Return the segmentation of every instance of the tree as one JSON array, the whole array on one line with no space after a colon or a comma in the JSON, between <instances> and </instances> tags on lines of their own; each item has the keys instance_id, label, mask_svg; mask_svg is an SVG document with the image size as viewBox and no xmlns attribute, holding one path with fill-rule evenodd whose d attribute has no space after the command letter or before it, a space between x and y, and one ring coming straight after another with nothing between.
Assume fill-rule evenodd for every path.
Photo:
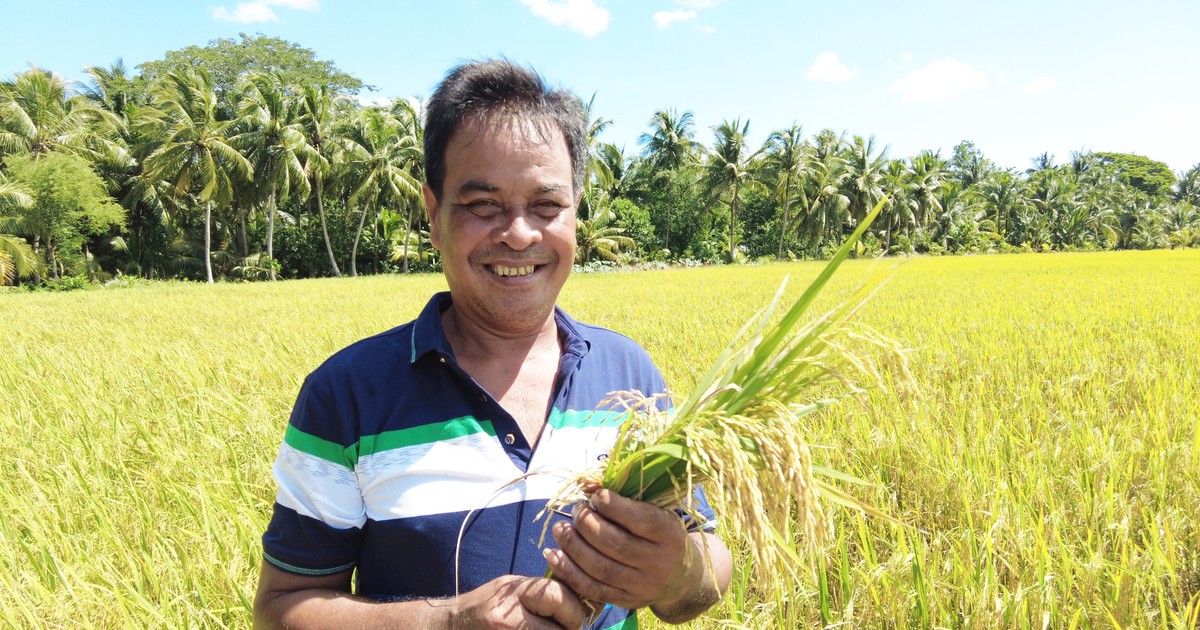
<instances>
[{"instance_id":1,"label":"tree","mask_svg":"<svg viewBox=\"0 0 1200 630\"><path fill-rule=\"evenodd\" d=\"M795 185L805 176L803 172L808 163L808 148L802 138L802 128L793 123L788 129L771 132L761 152L765 154L764 167L765 171L774 181L776 194L782 197L782 214L779 224L780 233L776 258L782 260L786 235L789 231L791 219L789 214Z\"/></svg>"},{"instance_id":2,"label":"tree","mask_svg":"<svg viewBox=\"0 0 1200 630\"><path fill-rule=\"evenodd\" d=\"M984 157L982 153L973 142L964 140L954 147L952 156L949 162L948 169L949 175L961 182L965 188L981 183L995 168L991 161Z\"/></svg>"},{"instance_id":3,"label":"tree","mask_svg":"<svg viewBox=\"0 0 1200 630\"><path fill-rule=\"evenodd\" d=\"M647 165L654 173L654 178L669 188L675 173L685 165L692 161L697 145L694 139L694 126L692 113L688 110L680 114L673 109L656 111L649 122L650 132L644 132L639 137L638 142L647 161ZM665 205L666 214L664 222L664 245L670 248L670 231L675 200L668 190L669 196Z\"/></svg>"},{"instance_id":4,"label":"tree","mask_svg":"<svg viewBox=\"0 0 1200 630\"><path fill-rule=\"evenodd\" d=\"M813 245L813 252L819 255L825 242L833 232L840 240L842 228L849 217L848 210L851 199L844 193L845 181L849 175L845 168L845 160L841 157L842 137L827 128L816 135L801 201L804 206L803 221L799 229Z\"/></svg>"},{"instance_id":5,"label":"tree","mask_svg":"<svg viewBox=\"0 0 1200 630\"><path fill-rule=\"evenodd\" d=\"M850 202L849 209L850 217L856 222L860 222L883 195L883 170L886 163L886 148L876 154L874 135L865 140L860 136L855 136L846 154L845 165L847 175L845 182L847 188L845 193Z\"/></svg>"},{"instance_id":6,"label":"tree","mask_svg":"<svg viewBox=\"0 0 1200 630\"><path fill-rule=\"evenodd\" d=\"M597 212L591 220L579 219L576 226L576 262L586 263L598 258L615 262L620 260L620 249L632 249L636 247L635 241L624 234L624 230L611 224L615 219L615 214L610 210L604 209Z\"/></svg>"},{"instance_id":7,"label":"tree","mask_svg":"<svg viewBox=\"0 0 1200 630\"><path fill-rule=\"evenodd\" d=\"M202 69L209 75L213 89L223 98L235 95L242 76L249 73L276 73L284 85L307 85L320 86L334 94L355 94L364 89L374 89L355 77L339 70L332 61L317 60L315 52L283 39L258 35L252 37L239 32L240 41L230 38L213 39L204 47L192 46L179 50L167 52L164 59L142 63L137 68L148 82L152 82L170 73L181 74Z\"/></svg>"},{"instance_id":8,"label":"tree","mask_svg":"<svg viewBox=\"0 0 1200 630\"><path fill-rule=\"evenodd\" d=\"M299 104L300 109L298 121L303 128L307 143L313 150L304 152L301 157L306 177L310 183L310 188L313 192L311 198L316 204L324 243L333 276L338 277L342 276L330 240L324 203L324 182L330 173L331 165L338 149L337 143L330 141L333 121L333 100L325 87L308 83L304 88Z\"/></svg>"},{"instance_id":9,"label":"tree","mask_svg":"<svg viewBox=\"0 0 1200 630\"><path fill-rule=\"evenodd\" d=\"M9 226L20 225L20 230L33 238L33 252L41 251L51 277L59 277L73 270L87 258L86 237L104 235L111 229L121 229L124 224L124 211L109 196L102 180L82 158L64 153L52 153L36 157L32 155L14 156L9 159L9 174L28 196L27 208L17 211L17 221L10 221Z\"/></svg>"},{"instance_id":10,"label":"tree","mask_svg":"<svg viewBox=\"0 0 1200 630\"><path fill-rule=\"evenodd\" d=\"M732 121L726 121L713 128L715 136L714 147L708 154L705 164L705 182L706 194L715 200L728 191L729 195L730 218L729 225L729 259L732 263L736 258L736 228L738 212L740 208L740 193L742 188L753 183L756 172L755 161L761 150L748 153L745 136L748 132L749 120L744 123L736 119Z\"/></svg>"},{"instance_id":11,"label":"tree","mask_svg":"<svg viewBox=\"0 0 1200 630\"><path fill-rule=\"evenodd\" d=\"M362 207L350 255L351 275L357 276L357 250L368 214L374 214L389 203L401 205L407 200L416 203L420 200L421 182L412 172L422 161L421 148L411 131L407 132L399 120L389 112L374 108L359 111L339 129L339 137L344 153L343 167L345 180L350 191L349 201Z\"/></svg>"},{"instance_id":12,"label":"tree","mask_svg":"<svg viewBox=\"0 0 1200 630\"><path fill-rule=\"evenodd\" d=\"M1200 164L1197 164L1187 171L1180 174L1176 185L1174 199L1178 202L1191 205L1200 209Z\"/></svg>"},{"instance_id":13,"label":"tree","mask_svg":"<svg viewBox=\"0 0 1200 630\"><path fill-rule=\"evenodd\" d=\"M154 90L155 106L141 111L140 130L146 135L157 140L158 148L145 159L145 176L153 180L169 181L176 197L191 194L204 206L204 263L207 282L213 283L211 241L213 204L224 205L231 201L236 179L249 180L253 175L252 164L228 141L233 121L218 119L216 90L206 72L202 69L182 73L168 72Z\"/></svg>"},{"instance_id":14,"label":"tree","mask_svg":"<svg viewBox=\"0 0 1200 630\"><path fill-rule=\"evenodd\" d=\"M266 208L268 220L267 243L267 262L271 281L276 279L274 256L274 235L278 201L286 201L293 188L301 199L308 196L311 187L302 160L315 150L308 144L304 126L299 122L297 108L277 75L251 74L246 81L240 122L249 128L232 139L235 144L244 147L255 171L253 181L266 191Z\"/></svg>"},{"instance_id":15,"label":"tree","mask_svg":"<svg viewBox=\"0 0 1200 630\"><path fill-rule=\"evenodd\" d=\"M423 164L424 132L419 101L402 100L395 101L390 112L399 121L404 137L410 137L415 154L411 158L406 168L414 181L424 182ZM419 238L420 229L418 225L424 215L422 211L422 202L415 195L402 195L403 204L407 210L406 216L402 272L409 273L410 247L415 242L418 248L416 259L424 259L424 241ZM413 229L418 231L418 238L413 238Z\"/></svg>"},{"instance_id":16,"label":"tree","mask_svg":"<svg viewBox=\"0 0 1200 630\"><path fill-rule=\"evenodd\" d=\"M15 211L27 209L32 205L32 199L28 193L18 186L8 182L0 174L0 284L9 284L18 278L28 278L33 276L40 270L41 266L33 250L22 236L30 232L23 214L19 214Z\"/></svg>"},{"instance_id":17,"label":"tree","mask_svg":"<svg viewBox=\"0 0 1200 630\"><path fill-rule=\"evenodd\" d=\"M590 216L597 201L595 197L594 189L598 181L611 179L612 175L604 171L609 164L602 159L602 145L597 138L613 122L594 114L595 93L590 100L583 104L583 110L584 118L587 122L587 165L584 186L583 196L586 213L582 216Z\"/></svg>"},{"instance_id":18,"label":"tree","mask_svg":"<svg viewBox=\"0 0 1200 630\"><path fill-rule=\"evenodd\" d=\"M1155 200L1165 200L1170 196L1176 183L1175 173L1165 164L1140 155L1122 153L1103 152L1094 154L1103 164L1110 165L1114 170L1119 180L1145 193Z\"/></svg>"},{"instance_id":19,"label":"tree","mask_svg":"<svg viewBox=\"0 0 1200 630\"><path fill-rule=\"evenodd\" d=\"M92 155L98 152L121 153L121 147L113 145L101 130L118 128L120 124L118 120L86 99L73 95L61 75L33 67L28 71L0 84L0 154L25 153L40 155L56 150L64 150L83 155Z\"/></svg>"},{"instance_id":20,"label":"tree","mask_svg":"<svg viewBox=\"0 0 1200 630\"><path fill-rule=\"evenodd\" d=\"M146 102L145 80L139 76L131 76L123 61L119 59L109 67L87 66L85 70L91 79L79 86L79 93L98 106L123 119L127 118L131 109Z\"/></svg>"},{"instance_id":21,"label":"tree","mask_svg":"<svg viewBox=\"0 0 1200 630\"><path fill-rule=\"evenodd\" d=\"M995 232L1006 238L1010 231L1009 227L1010 219L1019 216L1019 212L1027 203L1023 183L1013 172L1008 170L995 172L980 184L979 188L986 205L992 208L990 215L994 217ZM1015 245L1020 243L1011 243Z\"/></svg>"}]
</instances>

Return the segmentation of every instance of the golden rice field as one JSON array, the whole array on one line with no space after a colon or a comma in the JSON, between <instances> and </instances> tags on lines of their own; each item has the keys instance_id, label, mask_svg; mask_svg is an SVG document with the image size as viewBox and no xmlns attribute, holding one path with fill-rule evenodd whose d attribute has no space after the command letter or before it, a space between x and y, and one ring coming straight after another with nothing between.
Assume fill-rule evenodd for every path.
<instances>
[{"instance_id":1,"label":"golden rice field","mask_svg":"<svg viewBox=\"0 0 1200 630\"><path fill-rule=\"evenodd\" d=\"M806 578L794 592L754 580L745 563L726 602L695 625L702 628L883 627L1014 628L1193 628L1200 625L1200 250L913 259L900 266L861 315L865 322L911 348L910 365L922 389L921 399L902 403L882 392L816 416L807 430L818 460L868 482L851 490L907 524L905 528L839 511L827 552L799 569ZM269 517L274 492L269 469L300 381L326 356L349 342L409 320L443 281L430 275L207 286L173 284L57 294L0 293L0 627L247 627L259 560L259 537ZM792 295L820 270L820 263L579 275L569 281L561 303L579 319L616 328L644 343L677 391L686 391L738 328L790 274ZM826 306L865 275L871 262L850 261L824 298ZM643 626L662 627L643 615Z\"/></svg>"}]
</instances>

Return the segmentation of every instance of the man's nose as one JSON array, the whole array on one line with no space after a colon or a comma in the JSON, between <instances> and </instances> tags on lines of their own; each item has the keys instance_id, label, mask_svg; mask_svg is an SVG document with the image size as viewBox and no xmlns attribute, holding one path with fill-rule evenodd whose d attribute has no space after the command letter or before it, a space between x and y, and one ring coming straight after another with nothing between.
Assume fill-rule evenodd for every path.
<instances>
[{"instance_id":1,"label":"man's nose","mask_svg":"<svg viewBox=\"0 0 1200 630\"><path fill-rule=\"evenodd\" d=\"M505 244L514 250L520 251L541 240L542 236L540 228L531 221L528 213L523 210L516 210L505 213L507 220L496 232L497 241Z\"/></svg>"}]
</instances>

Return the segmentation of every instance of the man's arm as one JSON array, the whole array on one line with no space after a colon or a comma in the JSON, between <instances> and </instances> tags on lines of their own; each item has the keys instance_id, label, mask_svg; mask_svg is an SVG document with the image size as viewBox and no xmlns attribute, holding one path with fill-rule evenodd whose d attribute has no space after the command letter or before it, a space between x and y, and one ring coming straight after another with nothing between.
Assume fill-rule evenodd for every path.
<instances>
[{"instance_id":1,"label":"man's arm","mask_svg":"<svg viewBox=\"0 0 1200 630\"><path fill-rule=\"evenodd\" d=\"M560 549L547 551L547 559L556 576L582 598L632 609L647 606L662 620L677 624L693 619L721 599L731 580L732 561L730 552L717 536L702 532L687 533L677 514L649 504L626 499L608 490L600 490L592 496L591 505L581 504L574 510L573 523L559 522L552 531Z\"/></svg>"},{"instance_id":2,"label":"man's arm","mask_svg":"<svg viewBox=\"0 0 1200 630\"><path fill-rule=\"evenodd\" d=\"M552 580L517 576L503 576L457 598L380 603L350 594L351 571L325 576L301 576L282 571L264 560L254 606L254 624L256 628L361 628L365 629L402 627L423 628L521 628L577 630L582 624L588 610L579 599L561 584Z\"/></svg>"}]
</instances>

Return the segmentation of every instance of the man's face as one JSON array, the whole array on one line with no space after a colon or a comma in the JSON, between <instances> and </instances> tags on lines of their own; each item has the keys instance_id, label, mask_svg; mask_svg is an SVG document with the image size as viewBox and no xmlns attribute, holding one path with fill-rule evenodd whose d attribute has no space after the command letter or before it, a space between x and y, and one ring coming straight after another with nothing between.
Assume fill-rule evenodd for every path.
<instances>
[{"instance_id":1,"label":"man's face","mask_svg":"<svg viewBox=\"0 0 1200 630\"><path fill-rule=\"evenodd\" d=\"M431 241L442 253L444 271L453 297L457 317L469 317L473 322L500 334L521 334L536 331L546 323L574 262L577 198L574 191L571 164L566 141L557 127L504 117L465 120L451 137L445 152L445 175L441 199L435 199L432 189L425 187L425 200L430 213Z\"/></svg>"}]
</instances>

